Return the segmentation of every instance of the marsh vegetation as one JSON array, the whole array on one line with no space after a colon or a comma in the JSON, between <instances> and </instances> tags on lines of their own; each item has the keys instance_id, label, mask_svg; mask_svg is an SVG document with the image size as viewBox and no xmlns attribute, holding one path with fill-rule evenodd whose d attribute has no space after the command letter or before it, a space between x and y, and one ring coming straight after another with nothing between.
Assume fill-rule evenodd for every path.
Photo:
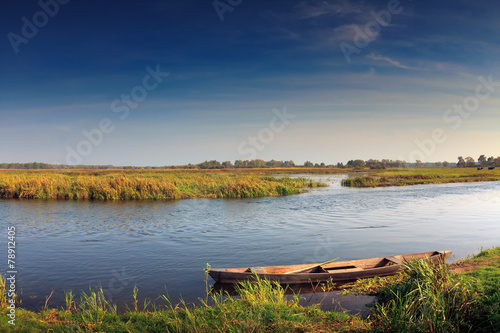
<instances>
[{"instance_id":1,"label":"marsh vegetation","mask_svg":"<svg viewBox=\"0 0 500 333\"><path fill-rule=\"evenodd\" d=\"M57 171L4 171L0 172L0 198L17 199L61 199L84 200L163 200L197 198L249 198L288 195L302 193L306 187L327 186L325 184L303 178L275 177L258 172L248 173L206 172L153 170L141 171L108 170L105 171L87 170Z\"/></svg>"},{"instance_id":2,"label":"marsh vegetation","mask_svg":"<svg viewBox=\"0 0 500 333\"><path fill-rule=\"evenodd\" d=\"M350 177L342 181L342 186L353 187L373 187L400 186L424 184L439 184L465 182L496 181L500 181L500 168L489 170L478 170L475 168L415 168L413 169L396 169L372 171L367 176L355 177Z\"/></svg>"}]
</instances>

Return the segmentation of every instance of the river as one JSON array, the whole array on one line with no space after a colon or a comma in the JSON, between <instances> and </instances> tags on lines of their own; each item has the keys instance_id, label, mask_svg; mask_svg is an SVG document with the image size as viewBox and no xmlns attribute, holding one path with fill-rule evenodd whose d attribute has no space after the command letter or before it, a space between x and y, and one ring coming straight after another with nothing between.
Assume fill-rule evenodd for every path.
<instances>
[{"instance_id":1,"label":"river","mask_svg":"<svg viewBox=\"0 0 500 333\"><path fill-rule=\"evenodd\" d=\"M340 187L340 180L346 175L308 175L327 182L330 187L315 189L300 195L251 199L197 199L165 202L143 201L111 202L19 200L0 200L0 224L4 234L1 244L7 258L7 226L16 226L17 268L17 288L21 293L22 307L34 310L42 308L47 296L54 290L48 306L64 306L64 291L89 291L89 287L102 286L108 299L120 305L131 300L132 289L136 285L139 289L139 299L154 299L167 292L175 305L181 297L187 302L194 302L205 293L204 269L208 263L213 267L231 267L277 265L320 262L337 257L343 260L438 250L454 250L450 262L478 252L481 247L500 246L500 182L467 183L362 189ZM0 268L2 275L7 271L6 258Z\"/></svg>"}]
</instances>

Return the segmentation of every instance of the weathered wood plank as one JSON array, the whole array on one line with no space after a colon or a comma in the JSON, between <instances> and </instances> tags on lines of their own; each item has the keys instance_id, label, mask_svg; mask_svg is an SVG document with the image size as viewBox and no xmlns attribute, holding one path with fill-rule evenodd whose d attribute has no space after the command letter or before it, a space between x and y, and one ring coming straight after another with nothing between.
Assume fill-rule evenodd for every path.
<instances>
[{"instance_id":1,"label":"weathered wood plank","mask_svg":"<svg viewBox=\"0 0 500 333\"><path fill-rule=\"evenodd\" d=\"M321 282L329 280L336 281L350 281L362 278L393 275L402 269L403 262L394 256L336 262L323 265L325 263L294 265L240 268L234 268L210 269L209 274L216 282L227 283L232 283L247 280L251 280L256 275L261 278L266 279L284 284L294 284L316 282ZM418 259L424 259L436 262L444 261L451 256L451 251L433 251L429 252L417 253L398 256L410 261ZM396 265L387 265L387 262L392 262ZM317 267L322 269L313 269Z\"/></svg>"}]
</instances>

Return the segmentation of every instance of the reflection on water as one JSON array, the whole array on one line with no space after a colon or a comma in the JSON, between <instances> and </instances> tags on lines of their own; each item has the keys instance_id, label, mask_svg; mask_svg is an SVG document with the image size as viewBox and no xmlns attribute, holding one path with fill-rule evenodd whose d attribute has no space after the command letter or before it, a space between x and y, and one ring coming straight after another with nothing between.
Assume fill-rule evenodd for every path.
<instances>
[{"instance_id":1,"label":"reflection on water","mask_svg":"<svg viewBox=\"0 0 500 333\"><path fill-rule=\"evenodd\" d=\"M346 311L352 314L359 314L364 316L368 315L370 309L369 305L375 300L375 296L361 295L355 295L352 293L343 294L343 289L345 289L345 285L339 284L334 285L320 284L301 284L290 286L284 286L285 296L289 301L298 296L300 305L305 306L318 305L323 311ZM218 293L222 291L232 297L237 297L238 295L233 284L214 283L211 287L210 293Z\"/></svg>"},{"instance_id":2,"label":"reflection on water","mask_svg":"<svg viewBox=\"0 0 500 333\"><path fill-rule=\"evenodd\" d=\"M154 299L167 290L174 303L180 296L189 303L203 296L205 287L203 270L208 262L214 267L264 266L321 262L337 257L343 260L436 250L453 250L453 261L483 248L498 245L500 222L500 182L431 185L370 189L340 188L340 175L314 175L331 183L329 188L316 189L305 194L278 198L215 200L206 199L165 202L134 201L128 202L97 202L0 200L0 223L3 229L13 224L17 228L18 268L18 286L22 291L23 306L30 308L42 307L52 288L56 291L49 304L53 306L64 304L63 290L78 291L101 285L111 299L119 303L131 300L133 285L139 286L139 296Z\"/></svg>"},{"instance_id":3,"label":"reflection on water","mask_svg":"<svg viewBox=\"0 0 500 333\"><path fill-rule=\"evenodd\" d=\"M324 292L320 291L314 292L301 293L299 304L303 306L318 305L323 311L338 311L342 312L345 311L351 314L359 314L363 316L367 316L370 309L369 305L374 302L375 296L360 295L358 296L351 293L344 295L343 296L342 291L335 290L335 291ZM287 294L287 299L291 299L294 297Z\"/></svg>"}]
</instances>

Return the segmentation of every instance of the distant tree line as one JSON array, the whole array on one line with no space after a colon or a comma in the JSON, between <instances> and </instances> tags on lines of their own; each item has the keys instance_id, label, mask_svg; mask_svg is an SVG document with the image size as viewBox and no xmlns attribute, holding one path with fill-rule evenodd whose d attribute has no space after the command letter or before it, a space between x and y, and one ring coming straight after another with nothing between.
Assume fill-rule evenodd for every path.
<instances>
[{"instance_id":1,"label":"distant tree line","mask_svg":"<svg viewBox=\"0 0 500 333\"><path fill-rule=\"evenodd\" d=\"M202 169L219 169L242 168L278 168L297 167L293 161L278 161L274 160L266 161L259 159L254 160L235 160L234 164L230 161L226 161L221 163L215 160L210 161L206 161L202 163L193 166Z\"/></svg>"},{"instance_id":2,"label":"distant tree line","mask_svg":"<svg viewBox=\"0 0 500 333\"><path fill-rule=\"evenodd\" d=\"M381 161L371 159L366 161L360 160L349 160L345 166L342 162L336 164L314 163L307 161L302 165L297 165L292 161L278 161L274 160L266 161L259 159L253 160L236 160L234 164L229 161L221 163L215 160L204 162L196 165L192 165L193 168L208 169L240 168L283 168L294 167L317 168L363 168L368 167L374 169L384 169L388 167L402 167L411 166L412 164L402 161L396 160L398 161L389 160L385 159Z\"/></svg>"},{"instance_id":3,"label":"distant tree line","mask_svg":"<svg viewBox=\"0 0 500 333\"><path fill-rule=\"evenodd\" d=\"M361 160L362 159L349 160L345 165L341 162L335 164L315 163L307 161L303 164L296 165L292 160L286 161L280 161L274 160L266 161L261 159L247 160L237 160L233 163L229 161L220 162L216 160L206 161L196 164L147 167L126 166L118 167L110 165L73 165L51 164L35 162L29 163L0 163L0 169L111 169L115 168L126 169L227 169L250 168L290 168L294 167L317 168L347 168L362 169L366 168L375 169L417 167L500 167L500 157L495 158L492 156L487 159L485 155L481 155L476 162L471 156L465 158L458 156L458 162L454 163L445 161L441 162L423 162L419 160L412 163L400 160L395 160L385 159L379 160L375 159Z\"/></svg>"},{"instance_id":4,"label":"distant tree line","mask_svg":"<svg viewBox=\"0 0 500 333\"><path fill-rule=\"evenodd\" d=\"M33 162L29 163L0 163L0 169L49 169L47 170L54 169L109 169L114 167L110 165L70 165L56 164L52 164L37 162Z\"/></svg>"},{"instance_id":5,"label":"distant tree line","mask_svg":"<svg viewBox=\"0 0 500 333\"><path fill-rule=\"evenodd\" d=\"M468 156L465 159L461 156L458 157L458 161L456 165L458 167L464 168L465 167L500 167L500 156L496 158L492 156L488 158L487 159L485 155L480 155L480 156L477 160L477 164L473 157Z\"/></svg>"}]
</instances>

